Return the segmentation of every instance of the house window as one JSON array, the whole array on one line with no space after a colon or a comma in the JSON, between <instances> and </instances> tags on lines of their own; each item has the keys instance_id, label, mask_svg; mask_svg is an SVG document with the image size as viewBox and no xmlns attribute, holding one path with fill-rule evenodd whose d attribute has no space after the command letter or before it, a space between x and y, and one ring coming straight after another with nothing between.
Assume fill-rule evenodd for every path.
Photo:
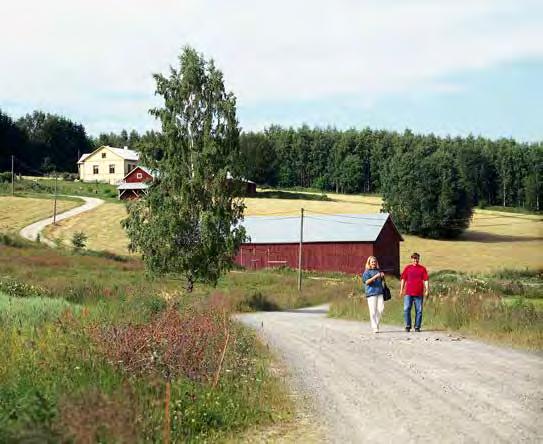
<instances>
[{"instance_id":1,"label":"house window","mask_svg":"<svg viewBox=\"0 0 543 444\"><path fill-rule=\"evenodd\" d=\"M106 158L106 153L104 152L105 153L101 153L101 157L104 158Z\"/></svg>"},{"instance_id":2,"label":"house window","mask_svg":"<svg viewBox=\"0 0 543 444\"><path fill-rule=\"evenodd\" d=\"M142 179L143 176L142 173L137 173L136 176L137 179Z\"/></svg>"},{"instance_id":3,"label":"house window","mask_svg":"<svg viewBox=\"0 0 543 444\"><path fill-rule=\"evenodd\" d=\"M115 174L115 166L114 164L110 164L109 167L109 173L111 174Z\"/></svg>"},{"instance_id":4,"label":"house window","mask_svg":"<svg viewBox=\"0 0 543 444\"><path fill-rule=\"evenodd\" d=\"M99 166L97 165L93 165L93 174L99 174Z\"/></svg>"}]
</instances>

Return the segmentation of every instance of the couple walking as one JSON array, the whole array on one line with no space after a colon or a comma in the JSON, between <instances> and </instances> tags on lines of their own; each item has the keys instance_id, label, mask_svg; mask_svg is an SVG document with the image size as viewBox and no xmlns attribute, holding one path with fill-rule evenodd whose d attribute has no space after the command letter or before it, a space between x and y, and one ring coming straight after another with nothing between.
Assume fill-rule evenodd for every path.
<instances>
[{"instance_id":1,"label":"couple walking","mask_svg":"<svg viewBox=\"0 0 543 444\"><path fill-rule=\"evenodd\" d=\"M428 276L426 268L419 263L421 256L417 253L411 254L411 264L406 266L401 275L399 296L404 295L404 309L405 331L410 332L412 325L412 320L411 313L413 305L415 306L415 331L420 332L422 323L423 303L423 296L427 296L429 291ZM370 256L367 260L362 278L365 285L366 295L369 311L371 325L374 333L378 333L380 320L384 309L383 289L384 277L384 273L380 271L378 262L376 256Z\"/></svg>"}]
</instances>

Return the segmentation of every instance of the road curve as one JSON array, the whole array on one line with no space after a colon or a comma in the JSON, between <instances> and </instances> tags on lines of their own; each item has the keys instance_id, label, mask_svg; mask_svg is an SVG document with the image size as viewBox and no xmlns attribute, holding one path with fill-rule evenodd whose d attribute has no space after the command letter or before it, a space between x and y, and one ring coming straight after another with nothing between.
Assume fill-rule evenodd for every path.
<instances>
[{"instance_id":1,"label":"road curve","mask_svg":"<svg viewBox=\"0 0 543 444\"><path fill-rule=\"evenodd\" d=\"M84 200L84 204L59 214L55 217L57 222L93 209L104 203L104 200L98 198L79 196L64 196L67 197L72 197ZM19 233L23 237L32 241L36 240L39 233L47 226L53 223L53 216L34 223L23 228ZM45 243L50 246L54 246L53 242L45 238L41 238L41 242Z\"/></svg>"},{"instance_id":2,"label":"road curve","mask_svg":"<svg viewBox=\"0 0 543 444\"><path fill-rule=\"evenodd\" d=\"M315 409L325 425L328 442L417 442L504 442L543 442L543 355L493 346L439 332L406 333L399 326L383 326L380 334L373 334L366 323L326 318L327 306L309 309L237 315L237 319L257 330L260 337L281 356L291 371L294 385L315 401Z\"/></svg>"}]
</instances>

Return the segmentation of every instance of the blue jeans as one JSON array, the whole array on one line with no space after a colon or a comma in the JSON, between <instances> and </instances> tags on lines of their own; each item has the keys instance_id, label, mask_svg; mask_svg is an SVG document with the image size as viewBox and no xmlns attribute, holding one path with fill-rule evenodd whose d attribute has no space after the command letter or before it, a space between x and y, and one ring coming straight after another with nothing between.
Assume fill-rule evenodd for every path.
<instances>
[{"instance_id":1,"label":"blue jeans","mask_svg":"<svg viewBox=\"0 0 543 444\"><path fill-rule=\"evenodd\" d=\"M404 314L405 326L411 328L412 324L411 313L412 306L415 305L415 314L416 312L415 321L415 328L421 328L423 311L423 296L416 296L404 295Z\"/></svg>"}]
</instances>

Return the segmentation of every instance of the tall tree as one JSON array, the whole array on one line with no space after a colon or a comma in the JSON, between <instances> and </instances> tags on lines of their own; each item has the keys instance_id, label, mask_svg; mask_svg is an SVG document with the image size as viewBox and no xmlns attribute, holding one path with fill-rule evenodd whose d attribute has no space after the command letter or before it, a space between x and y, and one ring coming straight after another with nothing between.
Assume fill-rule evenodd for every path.
<instances>
[{"instance_id":1,"label":"tall tree","mask_svg":"<svg viewBox=\"0 0 543 444\"><path fill-rule=\"evenodd\" d=\"M65 117L36 111L17 120L17 125L28 135L30 147L27 157L19 160L35 169L41 169L43 165L47 166L54 165L58 171L68 171L75 172L77 168L77 162L79 155L88 152L92 149L91 141L87 136L83 125L75 123Z\"/></svg>"},{"instance_id":2,"label":"tall tree","mask_svg":"<svg viewBox=\"0 0 543 444\"><path fill-rule=\"evenodd\" d=\"M385 210L391 213L399 229L405 232L433 238L450 238L458 236L463 230L469 226L472 214L472 204L467 191L456 166L452 154L442 148L429 154L426 147L418 147L405 152L399 151L395 154L385 169L383 176L382 191Z\"/></svg>"},{"instance_id":3,"label":"tall tree","mask_svg":"<svg viewBox=\"0 0 543 444\"><path fill-rule=\"evenodd\" d=\"M156 93L164 98L164 107L150 111L162 122L161 151L142 145L141 158L144 164L158 171L158 177L144 199L130 205L128 217L122 222L131 240L130 249L141 251L148 271L158 274L173 273L185 276L187 290L191 291L196 280L215 284L223 272L231 267L234 254L245 237L245 230L237 224L243 217L244 204L240 198L239 188L227 181L227 172L238 172L239 132L234 94L226 92L222 74L211 61L207 61L192 48L186 47L179 58L179 68L171 67L169 77L155 73Z\"/></svg>"}]
</instances>

